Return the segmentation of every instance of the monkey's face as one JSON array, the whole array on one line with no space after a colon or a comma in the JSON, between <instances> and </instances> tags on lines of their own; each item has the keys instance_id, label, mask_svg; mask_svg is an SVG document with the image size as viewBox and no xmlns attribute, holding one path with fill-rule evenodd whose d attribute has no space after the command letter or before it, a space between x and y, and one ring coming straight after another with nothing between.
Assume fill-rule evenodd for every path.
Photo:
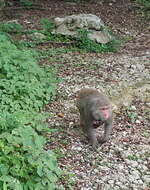
<instances>
[{"instance_id":1,"label":"monkey's face","mask_svg":"<svg viewBox=\"0 0 150 190\"><path fill-rule=\"evenodd\" d=\"M111 115L111 110L110 106L102 106L100 107L95 107L95 109L93 111L92 115L94 119L95 120L99 120L104 121L108 119Z\"/></svg>"}]
</instances>

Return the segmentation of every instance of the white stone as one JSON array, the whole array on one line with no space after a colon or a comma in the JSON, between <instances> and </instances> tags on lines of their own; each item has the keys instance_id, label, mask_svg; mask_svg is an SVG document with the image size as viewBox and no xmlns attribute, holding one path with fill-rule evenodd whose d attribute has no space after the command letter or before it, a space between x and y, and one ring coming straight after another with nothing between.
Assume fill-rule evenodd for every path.
<instances>
[{"instance_id":1,"label":"white stone","mask_svg":"<svg viewBox=\"0 0 150 190\"><path fill-rule=\"evenodd\" d=\"M114 184L114 180L109 180L108 183L110 184Z\"/></svg>"},{"instance_id":2,"label":"white stone","mask_svg":"<svg viewBox=\"0 0 150 190\"><path fill-rule=\"evenodd\" d=\"M145 175L141 177L143 178L142 179L145 184L146 184L150 183L150 175Z\"/></svg>"},{"instance_id":3,"label":"white stone","mask_svg":"<svg viewBox=\"0 0 150 190\"><path fill-rule=\"evenodd\" d=\"M134 178L135 179L139 179L140 178L139 173L138 171L132 171L131 173Z\"/></svg>"},{"instance_id":4,"label":"white stone","mask_svg":"<svg viewBox=\"0 0 150 190\"><path fill-rule=\"evenodd\" d=\"M105 44L112 40L114 37L109 34L103 22L98 16L91 14L77 14L79 15L75 15L67 16L63 18L56 17L54 20L55 28L52 33L56 33L64 35L68 35L77 37L79 35L77 31L77 29L84 29L88 31L87 37L91 40L96 41L94 42Z\"/></svg>"},{"instance_id":5,"label":"white stone","mask_svg":"<svg viewBox=\"0 0 150 190\"><path fill-rule=\"evenodd\" d=\"M140 124L142 122L140 120L136 120L135 122L136 124Z\"/></svg>"}]
</instances>

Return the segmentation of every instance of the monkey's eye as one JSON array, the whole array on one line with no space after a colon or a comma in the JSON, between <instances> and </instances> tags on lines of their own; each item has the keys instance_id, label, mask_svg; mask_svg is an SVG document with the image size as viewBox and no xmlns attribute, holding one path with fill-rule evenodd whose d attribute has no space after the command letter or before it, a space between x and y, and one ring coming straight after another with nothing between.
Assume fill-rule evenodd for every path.
<instances>
[{"instance_id":1,"label":"monkey's eye","mask_svg":"<svg viewBox=\"0 0 150 190\"><path fill-rule=\"evenodd\" d=\"M109 109L108 107L104 107L100 108L100 110L105 111Z\"/></svg>"}]
</instances>

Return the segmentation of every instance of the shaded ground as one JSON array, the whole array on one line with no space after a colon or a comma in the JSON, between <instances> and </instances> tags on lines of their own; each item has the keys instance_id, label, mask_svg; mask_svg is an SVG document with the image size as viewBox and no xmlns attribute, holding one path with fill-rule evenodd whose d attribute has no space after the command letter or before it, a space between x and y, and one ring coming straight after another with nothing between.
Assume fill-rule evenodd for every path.
<instances>
[{"instance_id":1,"label":"shaded ground","mask_svg":"<svg viewBox=\"0 0 150 190\"><path fill-rule=\"evenodd\" d=\"M57 54L53 57L41 61L42 64L50 64L57 68L59 77L63 79L58 88L59 93L56 101L47 106L50 116L49 121L50 127L58 129L58 131L49 136L48 148L52 149L60 155L58 162L59 166L65 171L76 174L71 179L70 183L67 181L68 177L61 182L65 185L65 189L69 189L70 184L73 190L149 190L150 188L150 117L150 105L149 101L135 96L131 107L123 107L115 113L114 120L114 126L111 140L104 144L95 151L88 144L87 140L84 136L79 128L79 118L78 112L75 106L75 102L76 92L82 87L95 87L105 92L109 95L115 94L116 90L121 86L143 80L150 81L149 73L150 69L149 64L150 53L149 28L147 20L136 12L136 5L127 0L113 1L101 4L96 1L80 4L64 2L66 1L42 0L42 7L46 10L19 10L7 12L7 17L1 18L7 20L16 19L28 29L32 29L39 28L39 18L51 18L57 16L61 16L82 13L91 13L101 17L105 24L111 28L117 36L123 37L128 40L120 48L117 53L97 54L81 54L77 53ZM49 48L49 45L41 45L41 48ZM102 133L102 128L96 130ZM36 1L37 4L41 2Z\"/></svg>"}]
</instances>

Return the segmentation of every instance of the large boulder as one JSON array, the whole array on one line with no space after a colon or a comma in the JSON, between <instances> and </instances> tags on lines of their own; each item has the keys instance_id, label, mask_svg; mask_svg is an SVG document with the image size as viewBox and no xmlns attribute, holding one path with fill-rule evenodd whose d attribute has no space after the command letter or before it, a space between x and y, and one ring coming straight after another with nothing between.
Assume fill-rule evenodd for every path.
<instances>
[{"instance_id":1,"label":"large boulder","mask_svg":"<svg viewBox=\"0 0 150 190\"><path fill-rule=\"evenodd\" d=\"M95 15L91 14L77 14L79 15L75 15L67 16L63 18L56 17L54 20L55 28L53 31L53 33L77 37L78 35L77 29L85 29L89 32L87 36L89 39L95 41L95 42L105 44L112 40L113 38L108 32L103 22L100 18Z\"/></svg>"}]
</instances>

